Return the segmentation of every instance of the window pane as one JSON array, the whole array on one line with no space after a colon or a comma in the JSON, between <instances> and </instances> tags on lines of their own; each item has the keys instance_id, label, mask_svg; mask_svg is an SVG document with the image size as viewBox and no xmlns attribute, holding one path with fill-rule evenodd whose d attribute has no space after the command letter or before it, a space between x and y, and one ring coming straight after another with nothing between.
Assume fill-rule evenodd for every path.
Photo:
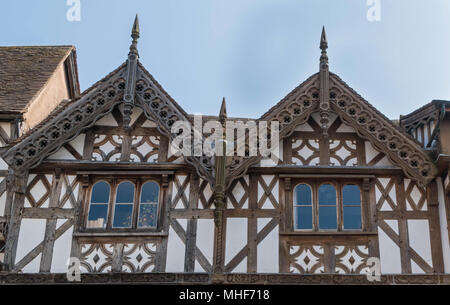
<instances>
[{"instance_id":1,"label":"window pane","mask_svg":"<svg viewBox=\"0 0 450 305\"><path fill-rule=\"evenodd\" d=\"M311 205L312 201L311 198L312 198L310 185L309 186L305 184L301 184L295 187L297 188L295 190L296 194L296 205Z\"/></svg>"},{"instance_id":2,"label":"window pane","mask_svg":"<svg viewBox=\"0 0 450 305\"><path fill-rule=\"evenodd\" d=\"M156 227L157 221L157 205L155 204L141 204L140 207L139 214L138 227Z\"/></svg>"},{"instance_id":3,"label":"window pane","mask_svg":"<svg viewBox=\"0 0 450 305\"><path fill-rule=\"evenodd\" d=\"M319 187L319 205L336 205L336 191L333 185L329 184L324 184Z\"/></svg>"},{"instance_id":4,"label":"window pane","mask_svg":"<svg viewBox=\"0 0 450 305\"><path fill-rule=\"evenodd\" d=\"M107 182L103 181L99 182L98 182L93 186L92 190L91 199L91 203L107 203L109 202L110 190L110 186Z\"/></svg>"},{"instance_id":5,"label":"window pane","mask_svg":"<svg viewBox=\"0 0 450 305\"><path fill-rule=\"evenodd\" d=\"M159 188L158 184L152 181L146 183L142 186L142 190L140 202L143 203L158 203L159 195Z\"/></svg>"},{"instance_id":6,"label":"window pane","mask_svg":"<svg viewBox=\"0 0 450 305\"><path fill-rule=\"evenodd\" d=\"M302 206L298 207L295 207L295 229L303 230L308 229L312 229L312 207L310 206Z\"/></svg>"},{"instance_id":7,"label":"window pane","mask_svg":"<svg viewBox=\"0 0 450 305\"><path fill-rule=\"evenodd\" d=\"M344 206L344 212L343 216L344 224L344 229L349 229L360 230L361 228L361 207Z\"/></svg>"},{"instance_id":8,"label":"window pane","mask_svg":"<svg viewBox=\"0 0 450 305\"><path fill-rule=\"evenodd\" d=\"M343 204L346 205L360 205L361 201L360 190L358 186L354 185L345 185L343 189Z\"/></svg>"},{"instance_id":9,"label":"window pane","mask_svg":"<svg viewBox=\"0 0 450 305\"><path fill-rule=\"evenodd\" d=\"M115 208L114 215L113 227L120 228L126 228L131 227L132 221L132 215L133 205L131 204L116 204Z\"/></svg>"},{"instance_id":10,"label":"window pane","mask_svg":"<svg viewBox=\"0 0 450 305\"><path fill-rule=\"evenodd\" d=\"M106 227L106 223L108 208L108 204L91 204L88 217L88 222L87 227L90 228L104 228Z\"/></svg>"},{"instance_id":11,"label":"window pane","mask_svg":"<svg viewBox=\"0 0 450 305\"><path fill-rule=\"evenodd\" d=\"M336 207L320 206L319 209L319 229L337 229L337 222Z\"/></svg>"},{"instance_id":12,"label":"window pane","mask_svg":"<svg viewBox=\"0 0 450 305\"><path fill-rule=\"evenodd\" d=\"M121 183L120 183L117 189L116 198L116 203L133 203L134 201L134 184L130 182L123 182Z\"/></svg>"}]
</instances>

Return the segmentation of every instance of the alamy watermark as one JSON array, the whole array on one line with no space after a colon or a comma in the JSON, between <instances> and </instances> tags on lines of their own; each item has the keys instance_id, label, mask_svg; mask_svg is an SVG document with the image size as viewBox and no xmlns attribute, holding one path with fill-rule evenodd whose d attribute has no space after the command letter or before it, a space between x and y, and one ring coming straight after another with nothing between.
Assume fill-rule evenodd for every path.
<instances>
[{"instance_id":1,"label":"alamy watermark","mask_svg":"<svg viewBox=\"0 0 450 305\"><path fill-rule=\"evenodd\" d=\"M81 21L81 0L67 0L66 5L71 7L67 10L66 17L69 22L80 21Z\"/></svg>"},{"instance_id":2,"label":"alamy watermark","mask_svg":"<svg viewBox=\"0 0 450 305\"><path fill-rule=\"evenodd\" d=\"M234 156L249 157L258 155L275 160L281 160L280 155L279 142L280 138L279 133L279 121L274 121L270 122L270 127L267 121L257 121L252 120L240 121L227 121L223 124L216 120L209 120L203 124L203 116L198 114L194 116L194 125L186 121L177 121L172 124L171 131L175 136L170 145L170 151L172 155L179 156L192 156L196 157L205 156Z\"/></svg>"},{"instance_id":3,"label":"alamy watermark","mask_svg":"<svg viewBox=\"0 0 450 305\"><path fill-rule=\"evenodd\" d=\"M80 259L79 261L79 258L74 257L70 257L72 258L69 258L67 263L68 269L66 273L67 280L70 282L81 282Z\"/></svg>"},{"instance_id":4,"label":"alamy watermark","mask_svg":"<svg viewBox=\"0 0 450 305\"><path fill-rule=\"evenodd\" d=\"M367 6L369 6L369 8L367 12L367 20L370 22L376 22L374 21L380 22L381 20L381 0L367 0Z\"/></svg>"},{"instance_id":5,"label":"alamy watermark","mask_svg":"<svg viewBox=\"0 0 450 305\"><path fill-rule=\"evenodd\" d=\"M368 271L366 275L368 281L372 282L375 281L381 281L381 266L380 259L377 257L369 257L366 263L368 267Z\"/></svg>"}]
</instances>

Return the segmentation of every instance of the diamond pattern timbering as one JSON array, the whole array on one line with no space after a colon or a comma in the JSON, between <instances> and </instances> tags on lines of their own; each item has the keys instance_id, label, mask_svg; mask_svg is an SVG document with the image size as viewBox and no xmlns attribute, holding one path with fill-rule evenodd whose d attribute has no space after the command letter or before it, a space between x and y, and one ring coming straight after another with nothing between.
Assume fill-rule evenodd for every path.
<instances>
[{"instance_id":1,"label":"diamond pattern timbering","mask_svg":"<svg viewBox=\"0 0 450 305\"><path fill-rule=\"evenodd\" d=\"M111 111L117 104L122 102L126 81L126 64L124 64L89 89L77 100L66 105L55 111L29 135L23 137L3 155L5 161L18 171L35 167L47 156L55 152L65 143L75 138L81 131L90 127L99 119ZM368 103L335 74L330 74L330 99L332 110L338 114L342 121L354 127L360 136L370 141L375 148L389 157L390 161L403 169L406 175L424 185L431 181L437 175L437 169L428 155L416 142ZM156 122L160 132L172 138L170 130L176 120L190 121L188 115L163 89L139 62L137 69L135 93L135 106L141 107L148 118ZM281 101L262 116L259 120L276 121L280 122L280 138L288 137L298 125L307 121L311 114L319 108L319 77L316 73L291 92ZM227 166L227 186L246 173L249 167L261 160L261 156L255 157L234 157ZM194 166L200 176L214 185L213 173L214 167L212 158L204 157L185 157L186 161Z\"/></svg>"},{"instance_id":2,"label":"diamond pattern timbering","mask_svg":"<svg viewBox=\"0 0 450 305\"><path fill-rule=\"evenodd\" d=\"M370 141L377 150L386 154L392 163L402 168L407 176L417 181L423 185L428 184L436 176L438 171L430 157L418 144L360 96L336 75L331 73L330 78L331 83L330 90L330 95L334 95L331 101L332 109L338 114L342 121L352 126L360 136Z\"/></svg>"},{"instance_id":3,"label":"diamond pattern timbering","mask_svg":"<svg viewBox=\"0 0 450 305\"><path fill-rule=\"evenodd\" d=\"M35 167L47 156L57 151L65 143L73 139L79 135L81 131L91 126L103 116L112 111L115 105L122 101L123 93L125 86L125 80L126 64L121 65L121 66L85 92L79 99L68 105L59 112L56 110L45 120L29 135L23 137L20 142L8 150L3 156L4 160L17 171L23 170Z\"/></svg>"}]
</instances>

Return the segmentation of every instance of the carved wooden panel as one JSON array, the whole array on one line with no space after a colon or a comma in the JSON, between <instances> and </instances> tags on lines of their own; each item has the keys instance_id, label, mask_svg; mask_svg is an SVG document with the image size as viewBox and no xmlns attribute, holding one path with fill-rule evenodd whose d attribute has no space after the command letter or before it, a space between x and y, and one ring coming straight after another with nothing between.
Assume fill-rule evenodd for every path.
<instances>
[{"instance_id":1,"label":"carved wooden panel","mask_svg":"<svg viewBox=\"0 0 450 305\"><path fill-rule=\"evenodd\" d=\"M96 272L100 273L107 272L111 272L112 268L112 259L114 251L114 244L108 244L94 243L92 244L81 244L80 268L81 272L89 272L87 273Z\"/></svg>"},{"instance_id":2,"label":"carved wooden panel","mask_svg":"<svg viewBox=\"0 0 450 305\"><path fill-rule=\"evenodd\" d=\"M94 144L92 157L92 161L109 161L113 162L120 161L122 146L123 137L115 135L102 135L96 134L94 138Z\"/></svg>"},{"instance_id":3,"label":"carved wooden panel","mask_svg":"<svg viewBox=\"0 0 450 305\"><path fill-rule=\"evenodd\" d=\"M352 244L350 239L345 245L337 243L323 243L319 242L313 243L289 243L289 266L291 273L311 274L322 273L357 274L364 274L368 272L368 267L366 263L369 256L368 244L360 243L356 242Z\"/></svg>"},{"instance_id":4,"label":"carved wooden panel","mask_svg":"<svg viewBox=\"0 0 450 305\"><path fill-rule=\"evenodd\" d=\"M132 139L132 144L131 148L130 161L133 162L143 162L154 163L158 162L159 153L160 137L158 136L134 136Z\"/></svg>"},{"instance_id":5,"label":"carved wooden panel","mask_svg":"<svg viewBox=\"0 0 450 305\"><path fill-rule=\"evenodd\" d=\"M335 249L336 269L336 273L349 274L360 274L369 272L369 268L366 263L369 256L368 245L353 245L351 246L336 246Z\"/></svg>"},{"instance_id":6,"label":"carved wooden panel","mask_svg":"<svg viewBox=\"0 0 450 305\"><path fill-rule=\"evenodd\" d=\"M324 272L324 248L319 245L298 245L296 246L290 246L289 258L290 268L291 273L311 274Z\"/></svg>"},{"instance_id":7,"label":"carved wooden panel","mask_svg":"<svg viewBox=\"0 0 450 305\"><path fill-rule=\"evenodd\" d=\"M123 262L122 271L127 272L153 272L155 268L155 260L157 248L157 242L150 243L124 244L123 257Z\"/></svg>"},{"instance_id":8,"label":"carved wooden panel","mask_svg":"<svg viewBox=\"0 0 450 305\"><path fill-rule=\"evenodd\" d=\"M358 165L357 154L357 146L355 140L335 140L333 139L329 141L330 143L330 164L337 166L354 166Z\"/></svg>"},{"instance_id":9,"label":"carved wooden panel","mask_svg":"<svg viewBox=\"0 0 450 305\"><path fill-rule=\"evenodd\" d=\"M304 139L294 138L292 141L292 163L296 165L305 165L303 166L312 165L318 165L320 161L319 158L320 158L319 139Z\"/></svg>"}]
</instances>

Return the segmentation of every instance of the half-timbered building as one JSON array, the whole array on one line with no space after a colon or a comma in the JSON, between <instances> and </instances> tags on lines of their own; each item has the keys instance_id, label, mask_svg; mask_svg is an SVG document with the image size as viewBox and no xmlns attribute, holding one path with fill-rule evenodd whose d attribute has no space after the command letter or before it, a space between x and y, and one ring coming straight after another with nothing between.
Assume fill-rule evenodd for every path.
<instances>
[{"instance_id":1,"label":"half-timbered building","mask_svg":"<svg viewBox=\"0 0 450 305\"><path fill-rule=\"evenodd\" d=\"M138 50L139 26L136 18L129 55L123 64L85 91L79 92L75 47L0 47L0 133L1 151L0 214L2 244L0 282L68 282L66 271L80 269L82 282L235 283L450 283L449 223L450 219L450 102L434 101L396 121L388 119L335 74L329 71L326 34L321 32L319 72L311 76L255 121L279 122L280 159L252 155L227 157L181 156L172 154L169 145L176 135L170 131L176 121L193 123L193 118L163 88L140 62ZM223 122L249 120L227 118L224 101L219 115L208 117ZM382 276L373 282L365 275L376 270L379 261Z\"/></svg>"}]
</instances>

